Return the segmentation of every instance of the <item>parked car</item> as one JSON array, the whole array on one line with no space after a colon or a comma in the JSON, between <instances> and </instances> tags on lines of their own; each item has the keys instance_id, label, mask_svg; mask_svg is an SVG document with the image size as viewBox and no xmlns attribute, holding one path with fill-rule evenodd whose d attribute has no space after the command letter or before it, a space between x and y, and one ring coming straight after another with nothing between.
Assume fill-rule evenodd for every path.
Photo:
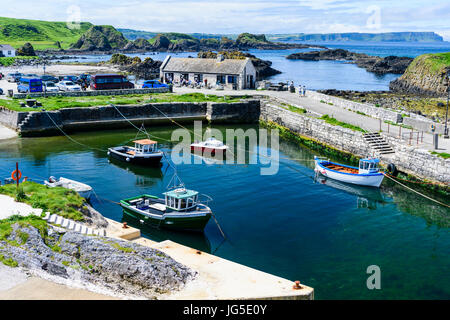
<instances>
[{"instance_id":1,"label":"parked car","mask_svg":"<svg viewBox=\"0 0 450 320\"><path fill-rule=\"evenodd\" d=\"M65 80L58 82L57 87L58 87L60 91L81 91L81 87L73 82L71 81L63 81Z\"/></svg>"},{"instance_id":2,"label":"parked car","mask_svg":"<svg viewBox=\"0 0 450 320\"><path fill-rule=\"evenodd\" d=\"M0 72L0 79L1 81L4 77L4 74Z\"/></svg>"},{"instance_id":3,"label":"parked car","mask_svg":"<svg viewBox=\"0 0 450 320\"><path fill-rule=\"evenodd\" d=\"M36 74L24 74L23 73L22 78L32 78L41 79L39 78L41 77Z\"/></svg>"},{"instance_id":4,"label":"parked car","mask_svg":"<svg viewBox=\"0 0 450 320\"><path fill-rule=\"evenodd\" d=\"M44 82L44 91L47 92L59 92L59 88L54 82L48 81L46 82Z\"/></svg>"},{"instance_id":5,"label":"parked car","mask_svg":"<svg viewBox=\"0 0 450 320\"><path fill-rule=\"evenodd\" d=\"M17 86L17 89L19 93L27 93L38 92L42 92L43 90L42 80L38 78L27 78L23 77L25 78L20 78L19 82Z\"/></svg>"},{"instance_id":6,"label":"parked car","mask_svg":"<svg viewBox=\"0 0 450 320\"><path fill-rule=\"evenodd\" d=\"M62 79L62 81L70 81L76 83L77 83L78 79L78 77L73 75L66 75L68 76L64 76Z\"/></svg>"},{"instance_id":7,"label":"parked car","mask_svg":"<svg viewBox=\"0 0 450 320\"><path fill-rule=\"evenodd\" d=\"M91 81L90 86L92 90L99 90L120 89L130 89L134 88L134 84L129 81L124 75L114 74L100 74L91 76Z\"/></svg>"},{"instance_id":8,"label":"parked car","mask_svg":"<svg viewBox=\"0 0 450 320\"><path fill-rule=\"evenodd\" d=\"M15 73L11 73L7 74L6 79L9 82L18 82L22 76L22 74L17 72Z\"/></svg>"},{"instance_id":9,"label":"parked car","mask_svg":"<svg viewBox=\"0 0 450 320\"><path fill-rule=\"evenodd\" d=\"M4 94L3 89L0 88L0 95L3 95Z\"/></svg>"},{"instance_id":10,"label":"parked car","mask_svg":"<svg viewBox=\"0 0 450 320\"><path fill-rule=\"evenodd\" d=\"M162 83L158 80L147 80L143 82L142 88L167 88L170 87L166 84Z\"/></svg>"},{"instance_id":11,"label":"parked car","mask_svg":"<svg viewBox=\"0 0 450 320\"><path fill-rule=\"evenodd\" d=\"M44 83L47 82L51 82L55 83L59 82L59 79L56 77L49 75L44 75L40 77L41 79Z\"/></svg>"}]
</instances>

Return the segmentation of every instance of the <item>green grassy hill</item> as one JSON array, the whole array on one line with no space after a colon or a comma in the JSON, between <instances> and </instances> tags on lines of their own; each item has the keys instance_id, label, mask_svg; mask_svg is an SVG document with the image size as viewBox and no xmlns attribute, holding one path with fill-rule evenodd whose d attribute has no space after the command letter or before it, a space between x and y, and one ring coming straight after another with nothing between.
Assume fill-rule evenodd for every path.
<instances>
[{"instance_id":1,"label":"green grassy hill","mask_svg":"<svg viewBox=\"0 0 450 320\"><path fill-rule=\"evenodd\" d=\"M9 44L16 48L21 47L24 43L29 42L38 50L53 48L57 48L55 42L59 41L62 48L67 49L81 37L92 25L91 23L83 22L80 25L80 29L69 29L66 22L52 22L36 20L19 19L0 17L0 43L5 44Z\"/></svg>"}]
</instances>

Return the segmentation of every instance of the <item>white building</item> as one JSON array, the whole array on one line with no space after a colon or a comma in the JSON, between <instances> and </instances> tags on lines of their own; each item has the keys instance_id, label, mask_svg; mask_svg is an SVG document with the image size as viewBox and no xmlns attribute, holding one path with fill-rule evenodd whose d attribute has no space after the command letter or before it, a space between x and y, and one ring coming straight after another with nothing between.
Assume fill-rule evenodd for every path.
<instances>
[{"instance_id":1,"label":"white building","mask_svg":"<svg viewBox=\"0 0 450 320\"><path fill-rule=\"evenodd\" d=\"M16 55L16 49L15 49L11 46L7 44L0 44L0 56L7 57L15 57Z\"/></svg>"},{"instance_id":2,"label":"white building","mask_svg":"<svg viewBox=\"0 0 450 320\"><path fill-rule=\"evenodd\" d=\"M185 80L214 86L219 83L228 89L241 89L254 88L256 79L256 70L252 62L249 58L243 59L224 59L222 55L218 55L217 59L191 58L174 58L169 55L163 62L160 68L160 78L166 83L172 82L175 83L181 83Z\"/></svg>"}]
</instances>

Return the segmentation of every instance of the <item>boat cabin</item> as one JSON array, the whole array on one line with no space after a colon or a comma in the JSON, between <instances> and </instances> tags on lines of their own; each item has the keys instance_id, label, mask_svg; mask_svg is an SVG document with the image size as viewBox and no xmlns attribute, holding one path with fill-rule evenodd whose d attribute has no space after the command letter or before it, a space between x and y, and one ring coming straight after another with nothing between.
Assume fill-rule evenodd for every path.
<instances>
[{"instance_id":1,"label":"boat cabin","mask_svg":"<svg viewBox=\"0 0 450 320\"><path fill-rule=\"evenodd\" d=\"M166 195L165 196L165 202L166 206L172 209L177 211L181 211L191 209L196 207L198 203L198 192L193 190L189 190L184 188L179 188L174 190L172 190L162 194Z\"/></svg>"},{"instance_id":2,"label":"boat cabin","mask_svg":"<svg viewBox=\"0 0 450 320\"><path fill-rule=\"evenodd\" d=\"M144 140L139 140L133 141L135 145L134 150L134 154L151 153L156 152L157 150L157 141L155 141L148 139L142 139Z\"/></svg>"},{"instance_id":3,"label":"boat cabin","mask_svg":"<svg viewBox=\"0 0 450 320\"><path fill-rule=\"evenodd\" d=\"M359 163L359 174L364 174L377 173L379 170L379 159L361 159Z\"/></svg>"}]
</instances>

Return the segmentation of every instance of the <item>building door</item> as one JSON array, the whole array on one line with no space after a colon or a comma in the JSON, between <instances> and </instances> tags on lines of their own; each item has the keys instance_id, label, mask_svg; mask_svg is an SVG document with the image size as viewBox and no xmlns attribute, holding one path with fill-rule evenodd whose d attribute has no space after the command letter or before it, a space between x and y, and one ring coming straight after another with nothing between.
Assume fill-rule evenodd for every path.
<instances>
[{"instance_id":1,"label":"building door","mask_svg":"<svg viewBox=\"0 0 450 320\"><path fill-rule=\"evenodd\" d=\"M249 78L249 84L248 84L250 89L254 89L255 88L254 79L253 75L250 75Z\"/></svg>"}]
</instances>

